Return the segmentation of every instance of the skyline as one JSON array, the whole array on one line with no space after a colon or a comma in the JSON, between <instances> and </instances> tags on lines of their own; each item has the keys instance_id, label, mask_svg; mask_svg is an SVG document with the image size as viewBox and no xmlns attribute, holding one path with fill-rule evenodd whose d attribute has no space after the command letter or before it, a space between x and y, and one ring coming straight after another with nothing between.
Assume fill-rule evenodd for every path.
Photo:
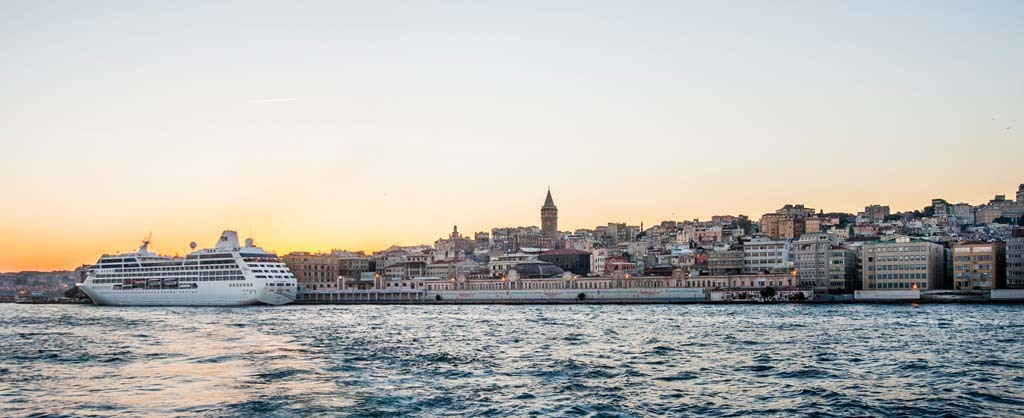
<instances>
[{"instance_id":1,"label":"skyline","mask_svg":"<svg viewBox=\"0 0 1024 418\"><path fill-rule=\"evenodd\" d=\"M550 184L560 211L560 229L588 228L608 222L649 223L743 213L753 218L791 202L829 211L855 211L870 203L888 204L895 210L917 210L936 197L976 204L1013 191L1024 176L1024 2L846 2L710 4L654 1L625 6L614 2L481 4L449 3L306 3L282 7L273 3L73 3L56 8L35 2L11 2L0 17L0 59L6 70L0 76L0 168L3 211L0 220L0 271L72 268L106 252L130 250L151 231L158 251L184 253L189 241L211 242L222 229L235 229L274 250L380 249L392 244L431 243L457 223L463 231L538 224L544 188Z\"/></svg>"},{"instance_id":2,"label":"skyline","mask_svg":"<svg viewBox=\"0 0 1024 418\"><path fill-rule=\"evenodd\" d=\"M26 262L63 262L64 265L53 264L54 267L40 268L5 268L7 258L0 259L4 264L0 266L0 272L71 270L83 264L92 264L101 254L113 254L133 251L148 233L154 236L149 248L159 254L183 256L189 252L189 242L196 241L198 248L211 247L216 243L216 234L225 229L237 230L240 237L253 237L257 245L282 255L295 251L326 252L333 250L365 251L369 253L394 246L430 245L437 239L446 237L452 225L419 225L414 223L409 226L411 230L434 235L418 240L411 238L412 234L401 234L401 230L389 229L391 239L380 237L375 242L381 243L374 246L331 245L329 240L320 245L292 244L298 246L281 248L278 242L299 242L290 238L287 230L276 229L268 240L252 227L223 226L211 233L201 231L191 239L184 231L174 229L172 221L155 221L168 227L163 231L153 230L132 234L113 236L102 242L121 246L102 249L94 253L84 253L94 247L86 240L75 240L71 241L82 245L72 247L70 253L65 253L59 258L26 258ZM929 198L920 205L909 207L897 207L882 201L862 203L857 208L841 209L819 207L804 200L780 202L770 208L755 212L747 211L722 211L699 216L633 220L615 218L584 225L575 223L563 207L557 192L553 192L554 199L559 208L559 231L569 231L580 229L589 229L611 222L625 222L632 225L643 223L648 227L653 226L662 221L708 220L712 215L746 215L756 223L762 214L773 212L785 204L803 204L818 211L856 213L869 205L878 204L891 206L893 213L919 210L931 203ZM543 202L542 197L534 210L534 220L518 223L485 225L478 227L457 223L462 234L471 237L474 232L490 232L491 228L526 226L540 226L540 207ZM1005 195L1013 201L1012 191L996 192L981 200L965 200L946 195L933 196L956 204L961 202L977 205L984 203L998 195ZM77 254L84 258L80 261L68 261ZM570 202L571 207L580 207L579 202ZM324 229L334 230L333 225L323 225ZM46 255L51 253L41 252L34 255ZM520 202L515 207L525 206ZM472 208L466 209L472 214Z\"/></svg>"}]
</instances>

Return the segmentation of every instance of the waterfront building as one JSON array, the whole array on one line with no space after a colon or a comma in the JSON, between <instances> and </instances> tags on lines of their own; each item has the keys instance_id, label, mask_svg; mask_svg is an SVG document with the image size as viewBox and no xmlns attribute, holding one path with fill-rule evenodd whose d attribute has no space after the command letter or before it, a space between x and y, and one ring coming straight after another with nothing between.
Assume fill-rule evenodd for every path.
<instances>
[{"instance_id":1,"label":"waterfront building","mask_svg":"<svg viewBox=\"0 0 1024 418\"><path fill-rule=\"evenodd\" d=\"M743 274L754 274L761 273L786 264L791 261L790 257L791 243L789 240L774 240L767 237L757 237L745 242L743 246Z\"/></svg>"},{"instance_id":2,"label":"waterfront building","mask_svg":"<svg viewBox=\"0 0 1024 418\"><path fill-rule=\"evenodd\" d=\"M557 222L558 218L558 210L553 201L553 199L549 188L543 205L541 208L541 229L543 240L541 247L554 248L557 242L558 238Z\"/></svg>"},{"instance_id":3,"label":"waterfront building","mask_svg":"<svg viewBox=\"0 0 1024 418\"><path fill-rule=\"evenodd\" d=\"M1024 237L1015 237L1006 239L1006 287L1012 289L1024 289Z\"/></svg>"},{"instance_id":4,"label":"waterfront building","mask_svg":"<svg viewBox=\"0 0 1024 418\"><path fill-rule=\"evenodd\" d=\"M377 282L378 274L371 271L372 272L364 272L355 277L341 276L339 279L339 290L365 290L374 289ZM310 293L310 291L306 289L305 293Z\"/></svg>"},{"instance_id":5,"label":"waterfront building","mask_svg":"<svg viewBox=\"0 0 1024 418\"><path fill-rule=\"evenodd\" d=\"M1024 204L1024 184L1020 184L1016 193L1016 198L1015 200L1017 204Z\"/></svg>"},{"instance_id":6,"label":"waterfront building","mask_svg":"<svg viewBox=\"0 0 1024 418\"><path fill-rule=\"evenodd\" d=\"M565 248L567 249L555 249L547 251L538 256L539 260L551 263L558 266L562 269L577 275L586 276L591 273L591 253L584 251Z\"/></svg>"},{"instance_id":7,"label":"waterfront building","mask_svg":"<svg viewBox=\"0 0 1024 418\"><path fill-rule=\"evenodd\" d=\"M953 285L954 289L973 289L992 290L1006 287L1005 269L1006 263L1005 243L999 242L960 242L952 247Z\"/></svg>"},{"instance_id":8,"label":"waterfront building","mask_svg":"<svg viewBox=\"0 0 1024 418\"><path fill-rule=\"evenodd\" d=\"M727 246L711 252L708 256L708 265L711 275L721 276L742 274L744 271L744 251L743 247L731 248Z\"/></svg>"},{"instance_id":9,"label":"waterfront building","mask_svg":"<svg viewBox=\"0 0 1024 418\"><path fill-rule=\"evenodd\" d=\"M857 251L838 246L832 246L829 251L828 266L828 286L830 290L845 290L847 291L860 290L860 282L857 272L857 262L858 255Z\"/></svg>"},{"instance_id":10,"label":"waterfront building","mask_svg":"<svg viewBox=\"0 0 1024 418\"><path fill-rule=\"evenodd\" d=\"M829 289L829 252L834 244L832 234L814 233L812 234L805 234L797 241L793 242L793 259L800 286L817 289Z\"/></svg>"},{"instance_id":11,"label":"waterfront building","mask_svg":"<svg viewBox=\"0 0 1024 418\"><path fill-rule=\"evenodd\" d=\"M282 260L296 278L299 291L311 290L338 289L338 278L340 274L340 257L333 254L317 254L306 252L292 252L282 257Z\"/></svg>"},{"instance_id":12,"label":"waterfront building","mask_svg":"<svg viewBox=\"0 0 1024 418\"><path fill-rule=\"evenodd\" d=\"M905 236L896 236L877 241L864 243L862 251L862 290L935 290L941 288L945 274L943 246L935 243Z\"/></svg>"},{"instance_id":13,"label":"waterfront building","mask_svg":"<svg viewBox=\"0 0 1024 418\"><path fill-rule=\"evenodd\" d=\"M508 275L496 278L480 279L456 278L455 280L429 277L413 279L395 283L395 287L405 289L423 289L428 291L479 290L541 290L552 291L563 290L636 289L685 288L684 278L678 278L662 276L634 276L626 274L619 274L597 277L584 277L567 273L544 277L527 277L513 270Z\"/></svg>"},{"instance_id":14,"label":"waterfront building","mask_svg":"<svg viewBox=\"0 0 1024 418\"><path fill-rule=\"evenodd\" d=\"M685 287L694 288L717 289L742 288L755 288L762 289L766 287L781 288L789 288L796 287L798 283L796 277L791 274L743 274L741 275L731 275L725 276L717 275L691 276L685 278Z\"/></svg>"}]
</instances>

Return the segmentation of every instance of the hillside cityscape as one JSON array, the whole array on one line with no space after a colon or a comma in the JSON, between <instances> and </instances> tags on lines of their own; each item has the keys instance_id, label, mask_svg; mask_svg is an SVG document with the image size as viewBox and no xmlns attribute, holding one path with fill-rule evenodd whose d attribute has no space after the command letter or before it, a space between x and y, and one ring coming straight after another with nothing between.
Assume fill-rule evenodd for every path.
<instances>
[{"instance_id":1,"label":"hillside cityscape","mask_svg":"<svg viewBox=\"0 0 1024 418\"><path fill-rule=\"evenodd\" d=\"M764 287L805 298L848 295L856 291L947 290L964 291L1024 288L1024 183L1019 186L1012 200L1001 194L982 204L953 203L938 197L917 211L893 212L884 204L868 204L858 213L826 212L798 204L786 204L755 219L745 215L717 215L708 220L663 221L651 226L612 222L589 229L558 230L559 211L549 189L540 208L540 226L506 226L464 235L455 225L449 234L430 245L396 246L368 254L364 251L292 252L280 256L297 279L300 299L316 301L319 295L348 290L387 289L501 289L510 280L523 279L518 288L528 288L531 279L538 288L570 287L595 288L630 286L699 288L729 292L729 297L756 296ZM13 301L18 292L43 294L52 299L76 295L73 283L81 281L89 264L72 271L3 273L0 277L0 300ZM643 282L622 285L622 280L631 278Z\"/></svg>"}]
</instances>

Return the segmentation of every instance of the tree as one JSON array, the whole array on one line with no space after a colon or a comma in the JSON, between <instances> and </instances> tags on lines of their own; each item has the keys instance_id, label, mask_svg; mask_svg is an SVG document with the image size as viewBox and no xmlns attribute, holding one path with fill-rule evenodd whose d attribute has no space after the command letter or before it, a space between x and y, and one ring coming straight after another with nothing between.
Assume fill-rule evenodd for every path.
<instances>
[{"instance_id":1,"label":"tree","mask_svg":"<svg viewBox=\"0 0 1024 418\"><path fill-rule=\"evenodd\" d=\"M754 226L752 221L745 215L739 215L736 221L733 222L733 227L742 229L745 234L752 234L754 231Z\"/></svg>"},{"instance_id":2,"label":"tree","mask_svg":"<svg viewBox=\"0 0 1024 418\"><path fill-rule=\"evenodd\" d=\"M856 219L856 215L850 213L840 212L831 212L822 214L822 216L839 219L838 228L845 228L846 226L854 223Z\"/></svg>"},{"instance_id":3,"label":"tree","mask_svg":"<svg viewBox=\"0 0 1024 418\"><path fill-rule=\"evenodd\" d=\"M768 286L761 290L761 295L763 299L769 300L773 299L776 295L776 291L773 287L769 286Z\"/></svg>"},{"instance_id":4,"label":"tree","mask_svg":"<svg viewBox=\"0 0 1024 418\"><path fill-rule=\"evenodd\" d=\"M1007 224L1013 224L1012 220L1008 217L1004 216L1000 216L1000 217L994 219L992 223Z\"/></svg>"},{"instance_id":5,"label":"tree","mask_svg":"<svg viewBox=\"0 0 1024 418\"><path fill-rule=\"evenodd\" d=\"M75 299L85 297L85 296L81 291L79 287L75 286L64 291L63 296L69 299Z\"/></svg>"}]
</instances>

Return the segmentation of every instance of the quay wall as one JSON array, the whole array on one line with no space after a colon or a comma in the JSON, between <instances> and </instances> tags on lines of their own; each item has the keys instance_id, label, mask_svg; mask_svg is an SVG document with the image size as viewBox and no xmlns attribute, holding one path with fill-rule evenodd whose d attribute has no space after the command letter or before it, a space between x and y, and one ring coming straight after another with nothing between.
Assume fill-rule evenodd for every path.
<instances>
[{"instance_id":1,"label":"quay wall","mask_svg":"<svg viewBox=\"0 0 1024 418\"><path fill-rule=\"evenodd\" d=\"M921 299L921 292L918 290L885 290L881 291L873 290L859 290L855 292L855 301L899 301L904 300L908 301Z\"/></svg>"},{"instance_id":2,"label":"quay wall","mask_svg":"<svg viewBox=\"0 0 1024 418\"><path fill-rule=\"evenodd\" d=\"M559 289L537 290L475 290L427 291L356 290L326 291L301 293L296 302L301 304L364 303L441 303L445 304L516 303L651 303L703 302L708 300L707 292L700 288L622 288L620 289Z\"/></svg>"},{"instance_id":3,"label":"quay wall","mask_svg":"<svg viewBox=\"0 0 1024 418\"><path fill-rule=\"evenodd\" d=\"M1024 300L1024 289L1000 289L996 290L991 290L990 299L995 300Z\"/></svg>"},{"instance_id":4,"label":"quay wall","mask_svg":"<svg viewBox=\"0 0 1024 418\"><path fill-rule=\"evenodd\" d=\"M707 300L707 295L704 289L694 288L625 288L621 289L561 289L539 290L483 290L461 291L431 291L425 293L424 301L460 303L464 302L478 303L529 302L592 302L639 303L662 302L699 302Z\"/></svg>"},{"instance_id":5,"label":"quay wall","mask_svg":"<svg viewBox=\"0 0 1024 418\"><path fill-rule=\"evenodd\" d=\"M752 303L763 302L757 297L749 297L744 299L726 298L723 291L709 291L699 288L618 288L614 289L484 290L455 290L451 291L399 290L395 289L322 291L301 293L295 303L302 304L475 304L553 304L576 303L642 304L661 303ZM1007 303L1024 302L1024 289L977 291L923 291L917 290L856 291L852 298L841 298L817 300L809 296L805 297L805 303ZM778 300L771 303L786 302Z\"/></svg>"}]
</instances>

